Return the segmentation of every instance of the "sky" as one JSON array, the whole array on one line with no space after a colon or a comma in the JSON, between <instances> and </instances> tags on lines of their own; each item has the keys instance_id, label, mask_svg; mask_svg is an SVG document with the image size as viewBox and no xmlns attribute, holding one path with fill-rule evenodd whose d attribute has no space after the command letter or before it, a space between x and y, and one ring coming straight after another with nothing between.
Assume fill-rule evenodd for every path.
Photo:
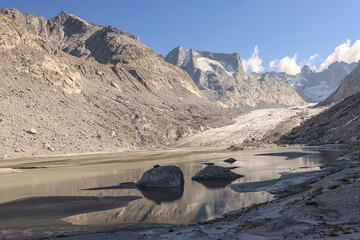
<instances>
[{"instance_id":1,"label":"sky","mask_svg":"<svg viewBox=\"0 0 360 240\"><path fill-rule=\"evenodd\" d=\"M176 0L44 0L0 0L0 7L16 8L23 12L30 12L48 19L53 17L63 10L76 15L84 20L106 26L110 25L119 29L135 35L144 43L157 53L166 56L169 51L178 46L214 52L239 53L243 61L244 68L249 72L283 71L292 74L298 73L305 64L317 71L324 69L335 61L353 62L360 59L360 0Z\"/></svg>"}]
</instances>

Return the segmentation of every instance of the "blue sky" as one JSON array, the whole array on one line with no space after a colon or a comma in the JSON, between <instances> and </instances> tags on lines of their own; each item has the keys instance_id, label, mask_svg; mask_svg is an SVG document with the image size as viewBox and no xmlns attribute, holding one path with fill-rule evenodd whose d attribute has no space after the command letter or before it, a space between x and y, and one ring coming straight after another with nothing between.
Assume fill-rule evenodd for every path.
<instances>
[{"instance_id":1,"label":"blue sky","mask_svg":"<svg viewBox=\"0 0 360 240\"><path fill-rule=\"evenodd\" d=\"M172 49L180 45L185 47L216 52L239 53L247 66L249 72L253 68L259 71L268 71L271 61L274 70L298 71L298 68L309 62L313 68L319 69L324 61L333 53L335 48L345 43L343 49L350 58L359 51L360 59L360 42L352 48L353 44L360 38L360 1L356 0L242 0L128 0L35 0L0 0L0 7L13 7L25 12L30 12L48 18L53 17L63 10L76 15L88 21L103 25L109 25L131 33L139 37L141 41L153 49L156 53L165 55ZM331 58L335 60L341 59L344 52L339 52ZM250 58L254 52L257 45L258 54ZM316 56L310 60L310 56Z\"/></svg>"}]
</instances>

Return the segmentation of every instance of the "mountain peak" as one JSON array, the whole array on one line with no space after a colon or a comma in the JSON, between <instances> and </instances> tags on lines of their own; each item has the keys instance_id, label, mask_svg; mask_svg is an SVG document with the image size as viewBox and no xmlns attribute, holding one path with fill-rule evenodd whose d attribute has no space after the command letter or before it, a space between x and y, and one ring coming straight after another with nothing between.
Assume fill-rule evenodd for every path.
<instances>
[{"instance_id":1,"label":"mountain peak","mask_svg":"<svg viewBox=\"0 0 360 240\"><path fill-rule=\"evenodd\" d=\"M181 46L178 46L170 51L165 58L165 62L166 61L174 65L179 67L184 64L184 63L186 59L186 55L188 51L188 50ZM189 51L188 55L190 53Z\"/></svg>"},{"instance_id":2,"label":"mountain peak","mask_svg":"<svg viewBox=\"0 0 360 240\"><path fill-rule=\"evenodd\" d=\"M62 24L66 22L68 19L72 20L72 22L76 21L80 22L84 24L89 24L86 21L76 16L71 13L68 13L63 10L57 15L53 18L51 20L58 22Z\"/></svg>"},{"instance_id":3,"label":"mountain peak","mask_svg":"<svg viewBox=\"0 0 360 240\"><path fill-rule=\"evenodd\" d=\"M303 75L305 75L313 73L313 72L308 65L306 65L302 68L301 73Z\"/></svg>"}]
</instances>

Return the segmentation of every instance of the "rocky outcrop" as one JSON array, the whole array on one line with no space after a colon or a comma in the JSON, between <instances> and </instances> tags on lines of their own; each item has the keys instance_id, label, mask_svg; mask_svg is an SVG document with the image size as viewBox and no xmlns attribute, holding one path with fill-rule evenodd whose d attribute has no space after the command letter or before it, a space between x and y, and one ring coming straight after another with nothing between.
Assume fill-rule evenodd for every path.
<instances>
[{"instance_id":1,"label":"rocky outcrop","mask_svg":"<svg viewBox=\"0 0 360 240\"><path fill-rule=\"evenodd\" d=\"M330 104L336 102L338 102L360 91L360 65L358 65L354 70L341 81L340 86L323 101L319 104L321 106Z\"/></svg>"},{"instance_id":2,"label":"rocky outcrop","mask_svg":"<svg viewBox=\"0 0 360 240\"><path fill-rule=\"evenodd\" d=\"M172 64L181 68L187 72L202 92L211 100L222 104L227 107L256 107L294 105L302 104L304 102L294 89L279 79L275 78L268 74L249 74L244 72L240 56L236 53L231 54L219 53L214 53L206 51L202 51L191 49L186 49L180 46L174 49L166 56L165 60Z\"/></svg>"},{"instance_id":3,"label":"rocky outcrop","mask_svg":"<svg viewBox=\"0 0 360 240\"><path fill-rule=\"evenodd\" d=\"M155 167L146 171L141 178L137 183L137 186L143 188L141 187L148 188L157 188L178 187L182 187L184 184L184 179L182 170L179 167L175 166L158 166L160 167Z\"/></svg>"},{"instance_id":4,"label":"rocky outcrop","mask_svg":"<svg viewBox=\"0 0 360 240\"><path fill-rule=\"evenodd\" d=\"M87 22L73 15L63 12L45 23L43 18L28 13L24 14L15 9L1 9L0 14L0 115L0 129L2 136L0 143L1 153L0 158L5 156L75 152L114 151L120 148L135 148L143 146L156 146L171 143L184 136L191 135L199 131L224 124L229 115L221 108L209 102L202 94L189 76L182 70L166 62L149 48L140 42L132 35L110 27L105 27ZM26 133L32 128L36 130L36 134Z\"/></svg>"},{"instance_id":5,"label":"rocky outcrop","mask_svg":"<svg viewBox=\"0 0 360 240\"><path fill-rule=\"evenodd\" d=\"M325 111L306 121L300 126L295 128L288 134L281 138L280 143L311 144L341 143L350 143L359 146L360 124L360 93L357 93L336 104Z\"/></svg>"},{"instance_id":6,"label":"rocky outcrop","mask_svg":"<svg viewBox=\"0 0 360 240\"><path fill-rule=\"evenodd\" d=\"M234 180L238 178L244 177L244 175L238 174L233 172L229 169L225 167L209 165L197 173L196 175L192 177L192 180L198 181L211 180L221 180L230 179Z\"/></svg>"}]
</instances>

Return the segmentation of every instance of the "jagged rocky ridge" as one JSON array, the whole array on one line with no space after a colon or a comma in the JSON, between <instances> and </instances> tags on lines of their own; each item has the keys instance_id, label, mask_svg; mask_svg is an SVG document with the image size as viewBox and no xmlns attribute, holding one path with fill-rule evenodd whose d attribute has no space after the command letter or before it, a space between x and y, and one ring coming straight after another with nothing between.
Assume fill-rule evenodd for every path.
<instances>
[{"instance_id":1,"label":"jagged rocky ridge","mask_svg":"<svg viewBox=\"0 0 360 240\"><path fill-rule=\"evenodd\" d=\"M284 136L280 139L280 143L293 144L321 144L336 143L359 144L360 126L360 92L358 92L331 107L325 111L306 121L300 126L293 129L290 134Z\"/></svg>"},{"instance_id":2,"label":"jagged rocky ridge","mask_svg":"<svg viewBox=\"0 0 360 240\"><path fill-rule=\"evenodd\" d=\"M221 103L227 107L237 107L241 106L256 107L267 107L291 105L298 105L304 103L303 99L295 92L293 88L277 78L273 78L270 74L249 74L244 71L240 57L237 53L232 54L218 53L214 53L206 51L200 51L192 49L188 50L180 46L171 51L165 58L166 61L185 70L189 74L200 89L207 97L213 101Z\"/></svg>"},{"instance_id":3,"label":"jagged rocky ridge","mask_svg":"<svg viewBox=\"0 0 360 240\"><path fill-rule=\"evenodd\" d=\"M134 36L111 27L105 27L87 22L73 15L62 12L54 18L47 21L43 18L29 13L24 14L15 9L0 8L0 55L2 60L0 64L0 130L2 134L0 143L1 155L7 155L16 153L26 155L52 151L58 152L112 151L119 148L131 148L139 146L155 146L172 142L179 138L208 128L225 124L225 116L230 116L219 107L208 102L185 72L163 60Z\"/></svg>"},{"instance_id":4,"label":"jagged rocky ridge","mask_svg":"<svg viewBox=\"0 0 360 240\"><path fill-rule=\"evenodd\" d=\"M294 76L283 73L277 73L273 72L269 73L274 77L278 77L290 85L294 87L297 92L305 101L314 103L322 101L330 95L334 91L337 89L340 83L343 78L353 71L359 62L355 62L350 64L343 62L334 62L327 68L319 72L312 71L308 65L304 66L299 74Z\"/></svg>"},{"instance_id":5,"label":"jagged rocky ridge","mask_svg":"<svg viewBox=\"0 0 360 240\"><path fill-rule=\"evenodd\" d=\"M360 91L360 65L358 65L353 71L342 80L338 88L332 93L323 101L318 104L322 106L330 104L334 102L338 102Z\"/></svg>"}]
</instances>

